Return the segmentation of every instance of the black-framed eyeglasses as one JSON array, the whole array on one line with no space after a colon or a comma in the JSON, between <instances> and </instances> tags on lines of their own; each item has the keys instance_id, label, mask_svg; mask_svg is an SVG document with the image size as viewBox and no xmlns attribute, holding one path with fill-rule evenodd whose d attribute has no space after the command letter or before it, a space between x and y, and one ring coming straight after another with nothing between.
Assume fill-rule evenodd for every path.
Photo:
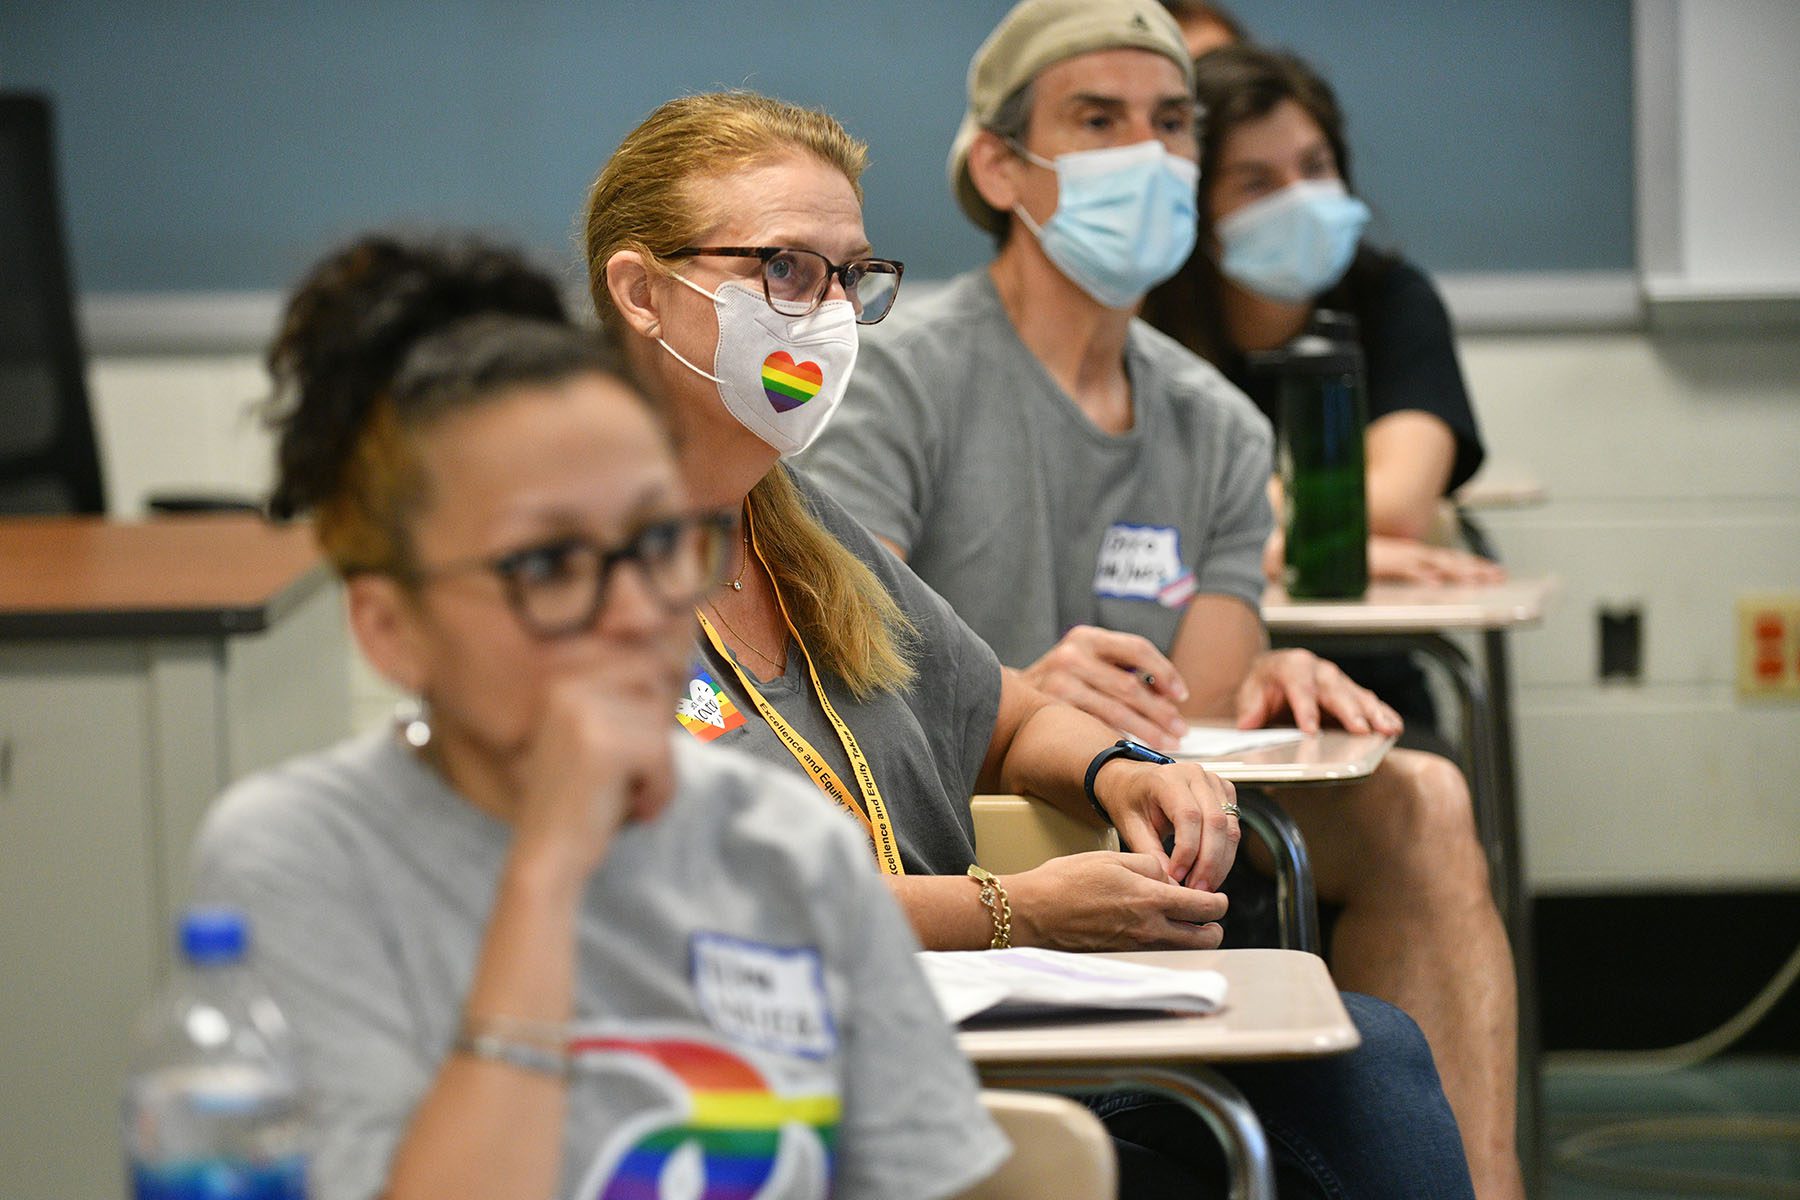
<instances>
[{"instance_id":1,"label":"black-framed eyeglasses","mask_svg":"<svg viewBox=\"0 0 1800 1200\"><path fill-rule=\"evenodd\" d=\"M481 569L499 577L509 604L527 630L544 640L568 636L591 628L605 603L608 583L617 565L630 561L654 596L672 612L692 606L723 580L725 565L737 526L737 509L672 517L645 525L619 546L607 547L580 536L559 537L495 555L409 571L408 578L416 583Z\"/></svg>"},{"instance_id":2,"label":"black-framed eyeglasses","mask_svg":"<svg viewBox=\"0 0 1800 1200\"><path fill-rule=\"evenodd\" d=\"M815 312L824 301L834 278L840 281L855 310L857 324L877 324L892 308L905 266L899 261L877 258L860 258L841 265L812 250L781 247L686 247L676 250L671 257L724 257L760 259L765 299L772 309L787 316L801 316Z\"/></svg>"}]
</instances>

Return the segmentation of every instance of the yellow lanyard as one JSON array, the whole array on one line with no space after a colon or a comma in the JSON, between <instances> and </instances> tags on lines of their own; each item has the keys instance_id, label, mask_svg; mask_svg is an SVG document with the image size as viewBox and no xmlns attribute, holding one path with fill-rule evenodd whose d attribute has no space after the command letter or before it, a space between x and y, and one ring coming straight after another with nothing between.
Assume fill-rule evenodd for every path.
<instances>
[{"instance_id":1,"label":"yellow lanyard","mask_svg":"<svg viewBox=\"0 0 1800 1200\"><path fill-rule=\"evenodd\" d=\"M745 692L761 716L821 791L842 809L856 817L864 827L882 868L891 875L905 875L893 827L869 764L849 727L840 717L826 693L811 656L792 622L771 571L770 582L790 635L804 657L813 688L822 709L834 729L855 775L863 803L860 807L841 780L814 747L770 704L729 652L705 614L696 608L698 620L711 645L732 669ZM752 527L750 545L762 562Z\"/></svg>"}]
</instances>

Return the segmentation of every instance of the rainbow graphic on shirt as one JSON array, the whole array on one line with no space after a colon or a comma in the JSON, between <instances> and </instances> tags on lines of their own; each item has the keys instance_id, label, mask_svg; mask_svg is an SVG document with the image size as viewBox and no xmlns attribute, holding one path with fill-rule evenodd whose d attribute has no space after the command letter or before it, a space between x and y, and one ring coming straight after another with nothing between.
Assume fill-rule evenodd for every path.
<instances>
[{"instance_id":1,"label":"rainbow graphic on shirt","mask_svg":"<svg viewBox=\"0 0 1800 1200\"><path fill-rule=\"evenodd\" d=\"M791 411L816 396L822 387L822 371L818 364L809 360L796 363L787 351L775 351L763 361L761 376L764 392L778 414Z\"/></svg>"},{"instance_id":2,"label":"rainbow graphic on shirt","mask_svg":"<svg viewBox=\"0 0 1800 1200\"><path fill-rule=\"evenodd\" d=\"M580 1070L619 1070L655 1082L673 1103L623 1127L600 1155L579 1195L587 1200L662 1200L670 1195L690 1196L697 1200L757 1200L785 1165L783 1196L824 1196L828 1190L841 1102L835 1091L783 1096L774 1091L760 1071L729 1048L684 1038L648 1039L578 1036L568 1046ZM810 1159L810 1164L781 1163L784 1142L794 1159Z\"/></svg>"},{"instance_id":3,"label":"rainbow graphic on shirt","mask_svg":"<svg viewBox=\"0 0 1800 1200\"><path fill-rule=\"evenodd\" d=\"M679 724L698 739L709 742L745 724L745 718L729 696L705 667L696 666L688 684L688 694L676 701L676 713Z\"/></svg>"}]
</instances>

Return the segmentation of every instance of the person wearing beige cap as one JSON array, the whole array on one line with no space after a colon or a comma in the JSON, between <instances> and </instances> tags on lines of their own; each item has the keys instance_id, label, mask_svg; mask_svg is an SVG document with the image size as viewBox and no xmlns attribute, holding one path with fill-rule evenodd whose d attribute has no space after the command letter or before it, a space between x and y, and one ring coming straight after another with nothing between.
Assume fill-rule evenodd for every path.
<instances>
[{"instance_id":1,"label":"person wearing beige cap","mask_svg":"<svg viewBox=\"0 0 1800 1200\"><path fill-rule=\"evenodd\" d=\"M1011 667L1042 689L1159 748L1172 748L1191 719L1226 719L1248 728L1284 718L1308 730L1329 719L1355 732L1399 733L1397 714L1330 663L1302 650L1270 651L1259 615L1262 549L1273 522L1264 488L1273 466L1269 422L1213 368L1134 317L1144 294L1179 268L1194 246L1197 137L1191 61L1172 17L1151 0L1029 0L1014 7L976 53L969 72L968 109L949 154L950 184L961 209L999 245L992 263L901 309L866 341L839 417L800 462L832 496L901 555ZM1338 983L1396 1004L1416 1020L1429 1040L1483 1196L1520 1195L1513 1131L1516 1011L1511 954L1491 897L1465 780L1447 759L1397 749L1366 782L1279 796L1307 834L1321 895L1341 907L1328 950Z\"/></svg>"}]
</instances>

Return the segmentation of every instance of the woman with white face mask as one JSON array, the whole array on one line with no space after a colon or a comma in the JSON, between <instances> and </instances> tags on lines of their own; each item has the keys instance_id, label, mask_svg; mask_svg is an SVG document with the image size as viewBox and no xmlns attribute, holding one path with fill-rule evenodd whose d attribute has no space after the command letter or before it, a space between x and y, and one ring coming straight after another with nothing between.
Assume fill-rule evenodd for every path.
<instances>
[{"instance_id":1,"label":"woman with white face mask","mask_svg":"<svg viewBox=\"0 0 1800 1200\"><path fill-rule=\"evenodd\" d=\"M885 315L899 281L899 266L871 257L857 188L866 150L828 116L746 93L690 96L662 105L625 139L592 186L585 219L590 286L600 316L664 406L692 502L712 510L742 509L744 534L724 568L725 585L696 605L696 657L672 717L695 740L752 754L811 781L819 806L834 805L854 821L926 948L972 950L1016 944L1083 950L1217 947L1226 903L1216 890L1234 856L1238 825L1230 784L1121 740L1112 726L1047 698L1000 662L954 611L825 492L781 462L819 432L855 361L857 328ZM1462 1170L1453 1126L1422 1036L1400 1013L1366 1002L1363 1047L1344 1058L1253 1067L1232 1074L1270 1128L1293 1136L1274 1151L1287 1195L1405 1195L1421 1161ZM1018 874L985 877L974 864L971 794L1026 792L1085 816L1093 804L1115 825L1128 852L1073 854ZM1184 1108L1153 1105L1120 1139L1123 1194L1132 1200L1213 1194L1200 1185L1224 1174L1215 1143ZM1155 253L1122 265L1086 251L1119 231L1083 204L1038 224L1095 290L1130 286L1125 276L1157 267ZM1370 1111L1409 1130L1404 1156L1370 1147L1365 1122ZM1155 178L1166 165L1146 154L1123 165ZM1083 159L1051 168L1083 173ZM1341 1179L1375 1181L1360 1192Z\"/></svg>"},{"instance_id":2,"label":"woman with white face mask","mask_svg":"<svg viewBox=\"0 0 1800 1200\"><path fill-rule=\"evenodd\" d=\"M1122 755L1091 776L1092 794L1141 853L1082 855L1002 880L988 902L965 870L975 861L968 798L977 791L1028 791L1087 814L1089 765L1119 738L1106 724L1048 699L1008 673L951 610L829 498L784 464L830 419L856 361L858 328L886 316L901 281L901 264L874 256L863 229L858 182L866 150L828 116L744 92L686 97L663 105L627 137L594 184L585 216L591 287L602 319L664 403L687 487L700 505L744 514L722 587L696 606L696 658L673 716L696 739L753 753L810 778L821 798L857 820L926 947L971 950L1009 941L1077 949L1217 946L1224 903L1209 885L1229 868L1236 837L1202 836L1207 819L1230 826L1231 786L1192 766L1160 767Z\"/></svg>"},{"instance_id":3,"label":"woman with white face mask","mask_svg":"<svg viewBox=\"0 0 1800 1200\"><path fill-rule=\"evenodd\" d=\"M1443 304L1428 279L1416 267L1361 240L1371 212L1349 189L1348 153L1340 110L1328 84L1296 56L1248 45L1231 45L1202 56L1195 64L1197 98L1203 111L1197 249L1177 275L1150 294L1144 318L1216 364L1278 424L1273 381L1248 371L1246 354L1281 345L1303 331L1319 308L1348 312L1357 319L1367 366L1369 424L1366 439L1371 574L1377 578L1422 582L1487 582L1501 577L1497 566L1470 554L1424 545L1440 499L1473 475L1484 453ZM1430 701L1416 669L1339 658L1340 666L1402 712L1411 730L1431 725ZM1265 564L1280 570L1280 523Z\"/></svg>"}]
</instances>

